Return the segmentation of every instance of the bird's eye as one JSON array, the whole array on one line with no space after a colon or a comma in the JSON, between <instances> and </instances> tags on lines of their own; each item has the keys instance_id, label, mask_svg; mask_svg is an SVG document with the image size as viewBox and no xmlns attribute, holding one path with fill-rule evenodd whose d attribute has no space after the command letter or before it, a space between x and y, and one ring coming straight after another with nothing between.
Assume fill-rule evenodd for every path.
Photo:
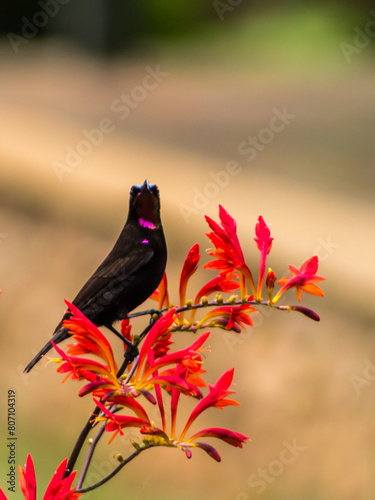
<instances>
[{"instance_id":1,"label":"bird's eye","mask_svg":"<svg viewBox=\"0 0 375 500\"><path fill-rule=\"evenodd\" d=\"M132 197L136 196L140 191L142 186L138 185L133 185L131 189L130 194Z\"/></svg>"},{"instance_id":2,"label":"bird's eye","mask_svg":"<svg viewBox=\"0 0 375 500\"><path fill-rule=\"evenodd\" d=\"M152 193L156 196L160 195L159 194L159 190L158 187L154 184L150 184L150 189Z\"/></svg>"}]
</instances>

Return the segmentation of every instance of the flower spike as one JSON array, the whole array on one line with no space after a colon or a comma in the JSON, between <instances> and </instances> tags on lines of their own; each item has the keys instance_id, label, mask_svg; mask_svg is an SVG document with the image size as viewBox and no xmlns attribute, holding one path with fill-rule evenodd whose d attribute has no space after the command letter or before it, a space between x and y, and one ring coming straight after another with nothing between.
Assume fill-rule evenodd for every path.
<instances>
[{"instance_id":1,"label":"flower spike","mask_svg":"<svg viewBox=\"0 0 375 500\"><path fill-rule=\"evenodd\" d=\"M218 260L210 261L203 268L219 269L222 276L229 273L239 272L240 276L241 297L245 299L246 291L246 280L248 281L253 294L256 295L256 290L251 272L245 261L243 253L237 235L237 231L236 222L223 207L219 204L219 215L221 222L221 226L207 216L205 217L212 231L206 234L214 245L216 249L208 250L208 254L213 256Z\"/></svg>"}]
</instances>

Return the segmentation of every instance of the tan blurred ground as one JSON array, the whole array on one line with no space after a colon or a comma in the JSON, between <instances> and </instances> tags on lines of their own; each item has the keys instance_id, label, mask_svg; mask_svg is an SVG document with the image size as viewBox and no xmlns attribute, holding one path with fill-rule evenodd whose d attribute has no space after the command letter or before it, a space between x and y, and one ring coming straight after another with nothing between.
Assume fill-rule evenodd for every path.
<instances>
[{"instance_id":1,"label":"tan blurred ground","mask_svg":"<svg viewBox=\"0 0 375 500\"><path fill-rule=\"evenodd\" d=\"M198 451L190 461L174 450L152 450L130 466L129 471L89 498L114 498L116 489L130 488L132 498L173 498L213 498L242 500L259 497L255 488L248 484L249 478L279 459L285 441L305 447L298 457L271 478L261 498L316 499L340 498L344 500L372 498L374 486L374 373L363 374L367 360L375 365L374 316L373 299L375 291L373 173L374 69L334 72L316 77L243 70L220 71L214 67L185 67L167 60L127 61L117 60L102 62L57 46L44 48L36 43L17 58L3 54L1 83L0 180L0 236L1 334L3 405L7 388L15 387L18 395L18 460L21 464L30 450L45 481L61 458L67 455L92 405L75 397L74 386L60 383L51 366L26 378L20 372L60 319L64 297L70 300L108 251L124 223L130 186L147 178L160 185L163 220L169 247L168 269L172 300L176 300L178 272L188 248L197 240L206 248L204 214L216 217L219 202L238 220L240 237L251 265L256 269L257 256L252 238L254 225L260 213L270 225L275 239L269 263L280 277L291 263L298 265L316 252L321 258L320 274L326 276L324 300L304 296L304 304L313 307L323 318L319 324L293 314L260 315L252 334L245 332L230 348L220 332L211 332L209 363L212 383L225 369L235 365L237 398L243 406L202 417L202 426L227 426L251 436L252 440L242 451L219 446L224 461L218 465ZM66 145L74 147L83 139L82 129L93 130L104 117L112 120L115 129L60 183L52 168L52 161L64 162ZM250 164L237 151L238 144L268 125L273 109L285 107L297 116ZM140 84L148 66L157 67L170 74L122 122L110 108L114 100ZM194 189L203 193L230 161L238 161L242 169L202 207L194 204ZM181 211L182 203L197 210L186 223ZM361 376L365 384L356 393L352 376Z\"/></svg>"}]
</instances>

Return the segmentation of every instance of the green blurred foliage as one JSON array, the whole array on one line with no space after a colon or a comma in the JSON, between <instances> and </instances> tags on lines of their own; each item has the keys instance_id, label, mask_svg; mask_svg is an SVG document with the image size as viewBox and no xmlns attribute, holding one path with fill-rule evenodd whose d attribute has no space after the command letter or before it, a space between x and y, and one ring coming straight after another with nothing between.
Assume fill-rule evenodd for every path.
<instances>
[{"instance_id":1,"label":"green blurred foliage","mask_svg":"<svg viewBox=\"0 0 375 500\"><path fill-rule=\"evenodd\" d=\"M159 36L163 37L178 36L195 29L205 23L209 18L212 13L212 2L207 0L180 0L177 4L168 0L142 0L138 2L140 28L144 35Z\"/></svg>"}]
</instances>

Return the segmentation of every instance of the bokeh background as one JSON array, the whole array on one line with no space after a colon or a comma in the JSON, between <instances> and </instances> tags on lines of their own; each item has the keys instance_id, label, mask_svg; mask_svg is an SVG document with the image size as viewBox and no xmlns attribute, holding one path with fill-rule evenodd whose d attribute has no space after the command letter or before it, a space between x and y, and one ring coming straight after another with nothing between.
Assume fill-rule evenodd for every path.
<instances>
[{"instance_id":1,"label":"bokeh background","mask_svg":"<svg viewBox=\"0 0 375 500\"><path fill-rule=\"evenodd\" d=\"M246 258L256 274L258 254L253 239L255 222L261 213L271 228L275 241L268 262L281 278L290 262L298 266L314 253L319 256L325 299L305 296L302 303L316 310L322 318L319 324L297 314L259 312L253 327L236 336L212 331L207 362L209 381L213 383L224 370L234 366L236 396L242 407L208 411L196 425L229 427L252 437L243 450L217 444L223 460L219 465L198 449L190 461L175 449L155 449L145 453L108 484L84 498L203 499L373 499L375 486L375 444L374 237L375 13L370 2L269 1L209 0L142 0L125 2L97 0L8 2L0 16L1 120L0 147L0 262L1 442L1 487L6 487L7 457L7 389L17 392L17 463L24 464L29 451L34 458L41 493L61 459L68 455L92 407L89 399L79 399L73 383L62 384L53 367L41 364L28 376L22 374L23 367L49 337L64 310L63 298L71 299L111 248L125 220L130 186L148 178L159 185L162 199L162 214L169 250L168 274L172 301L177 300L178 274L188 248L198 240L205 263L205 213L216 219L220 203L235 217ZM95 458L90 480L95 481L108 472L113 453L129 450L127 438L117 438L110 447L104 444ZM196 287L206 278L202 269L193 282ZM296 444L295 457L284 450ZM270 124L277 123L278 132L269 133ZM285 124L273 118L283 112ZM19 489L8 498L22 498ZM295 294L290 292L289 303L296 303Z\"/></svg>"}]
</instances>

